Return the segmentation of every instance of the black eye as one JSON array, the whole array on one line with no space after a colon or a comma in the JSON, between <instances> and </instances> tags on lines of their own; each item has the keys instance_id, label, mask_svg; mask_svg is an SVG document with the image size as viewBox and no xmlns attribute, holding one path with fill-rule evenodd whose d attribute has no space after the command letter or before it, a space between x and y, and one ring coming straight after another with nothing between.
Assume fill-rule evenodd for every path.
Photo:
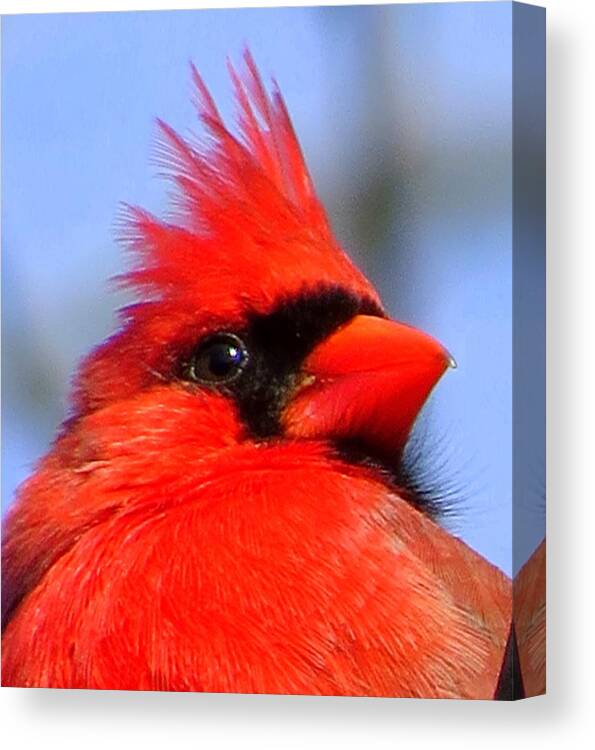
<instances>
[{"instance_id":1,"label":"black eye","mask_svg":"<svg viewBox=\"0 0 595 750\"><path fill-rule=\"evenodd\" d=\"M190 379L198 382L217 383L229 382L235 378L243 369L248 359L248 353L244 344L236 335L225 333L220 333L209 338L201 344L191 358L186 368L186 376Z\"/></svg>"}]
</instances>

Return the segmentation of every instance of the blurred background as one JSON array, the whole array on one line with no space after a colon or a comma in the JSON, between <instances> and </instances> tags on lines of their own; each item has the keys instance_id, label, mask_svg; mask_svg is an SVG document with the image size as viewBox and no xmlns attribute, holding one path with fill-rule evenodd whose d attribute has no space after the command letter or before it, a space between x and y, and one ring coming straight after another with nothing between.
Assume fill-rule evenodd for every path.
<instances>
[{"instance_id":1,"label":"blurred background","mask_svg":"<svg viewBox=\"0 0 595 750\"><path fill-rule=\"evenodd\" d=\"M391 314L436 336L456 357L459 368L446 374L424 412L423 429L433 456L429 465L444 486L453 487L460 498L448 527L509 574L513 568L511 519L512 515L512 12L510 3L456 4L20 16L2 19L2 506L5 513L17 487L46 449L66 412L68 381L82 356L114 329L114 310L126 300L110 291L108 279L123 269L124 259L113 228L120 201L138 204L160 215L167 207L167 186L157 178L150 159L156 136L154 117L160 116L184 134L199 130L190 100L189 59L195 62L227 118L233 118L233 103L225 62L228 56L238 63L243 45L249 45L264 76L275 75L283 92L312 173L339 240L376 283ZM544 445L528 433L523 458L531 478L516 513L522 516L514 569L524 562L543 536Z\"/></svg>"}]
</instances>

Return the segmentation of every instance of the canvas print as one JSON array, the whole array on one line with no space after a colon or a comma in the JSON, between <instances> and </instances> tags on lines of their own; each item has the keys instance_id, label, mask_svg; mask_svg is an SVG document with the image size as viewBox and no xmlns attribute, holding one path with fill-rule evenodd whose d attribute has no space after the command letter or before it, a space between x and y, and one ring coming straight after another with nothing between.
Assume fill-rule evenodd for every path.
<instances>
[{"instance_id":1,"label":"canvas print","mask_svg":"<svg viewBox=\"0 0 595 750\"><path fill-rule=\"evenodd\" d=\"M448 4L15 16L2 18L3 413L2 686L23 687L507 700L545 693L545 423L544 10L499 2Z\"/></svg>"}]
</instances>

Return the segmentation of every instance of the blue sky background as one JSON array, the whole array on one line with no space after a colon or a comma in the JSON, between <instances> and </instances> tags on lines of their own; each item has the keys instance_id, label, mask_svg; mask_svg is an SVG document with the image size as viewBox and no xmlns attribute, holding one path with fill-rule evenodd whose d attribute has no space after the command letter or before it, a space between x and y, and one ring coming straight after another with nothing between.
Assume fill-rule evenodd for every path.
<instances>
[{"instance_id":1,"label":"blue sky background","mask_svg":"<svg viewBox=\"0 0 595 750\"><path fill-rule=\"evenodd\" d=\"M318 188L341 242L375 280L392 314L437 336L457 358L459 369L445 375L425 413L445 481L453 483L464 497L451 528L506 572L511 572L511 428L512 171L511 8L509 3L463 4L24 16L6 17L2 24L2 226L3 230L2 501L4 510L36 459L43 454L65 412L67 383L80 358L114 328L113 311L124 299L108 291L107 279L122 270L124 260L113 229L120 200L141 205L159 214L166 210L166 188L149 161L155 138L154 117L160 116L184 133L198 128L190 100L189 59L194 60L225 115L232 116L233 107L225 59L239 60L242 47L248 43L263 73L278 78ZM540 505L543 450L538 445L525 456L536 478L535 496L526 498L522 563L543 536Z\"/></svg>"}]
</instances>

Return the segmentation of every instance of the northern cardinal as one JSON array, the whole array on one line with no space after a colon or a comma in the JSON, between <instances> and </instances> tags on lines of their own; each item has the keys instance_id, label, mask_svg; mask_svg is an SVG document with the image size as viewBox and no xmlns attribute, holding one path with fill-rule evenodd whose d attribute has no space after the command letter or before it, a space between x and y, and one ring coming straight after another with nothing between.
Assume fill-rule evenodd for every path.
<instances>
[{"instance_id":1,"label":"northern cardinal","mask_svg":"<svg viewBox=\"0 0 595 750\"><path fill-rule=\"evenodd\" d=\"M338 246L313 187L280 92L267 92L248 52L242 77L230 70L239 107L240 137L229 132L198 73L192 68L200 116L210 140L193 146L162 123L164 158L178 187L177 223L165 223L140 210L131 210L125 236L137 262L122 281L138 293L138 302L124 309L121 329L91 354L78 372L69 416L51 449L21 489L5 523L3 546L3 684L17 686L466 698L493 698L511 623L510 579L437 524L431 507L407 484L402 452L419 411L451 361L446 349L425 333L389 319L375 289Z\"/></svg>"}]
</instances>

